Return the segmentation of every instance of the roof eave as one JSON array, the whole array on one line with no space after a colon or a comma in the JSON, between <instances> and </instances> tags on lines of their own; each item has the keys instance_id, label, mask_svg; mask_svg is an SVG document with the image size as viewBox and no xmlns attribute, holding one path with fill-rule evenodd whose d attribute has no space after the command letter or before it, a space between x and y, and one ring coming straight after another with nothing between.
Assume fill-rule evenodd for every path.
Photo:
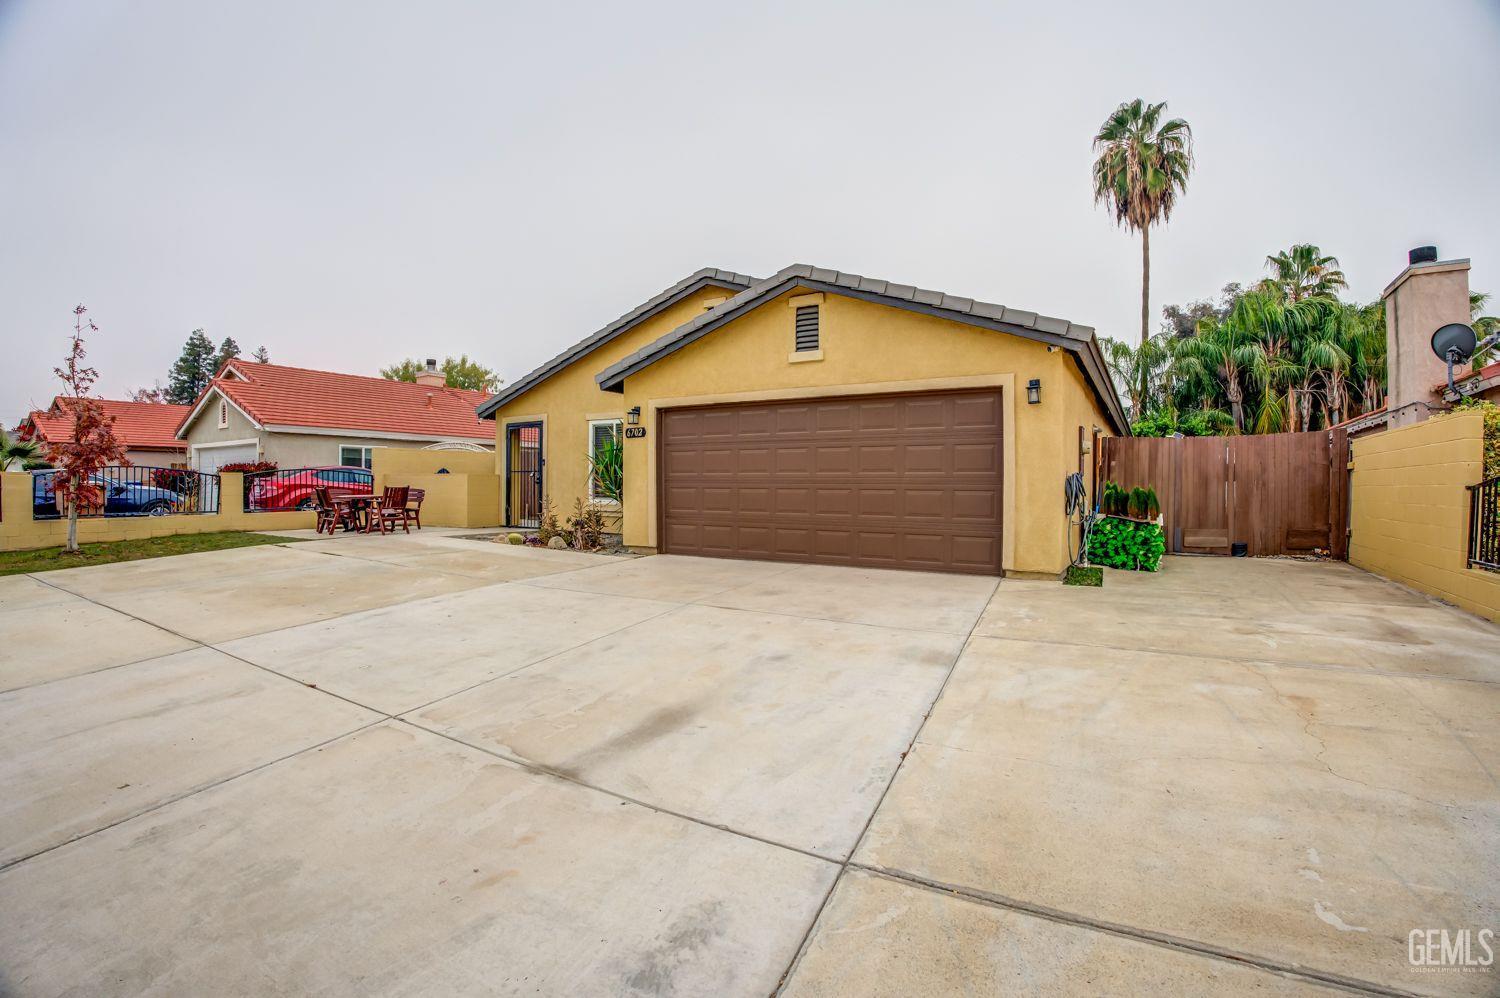
<instances>
[{"instance_id":1,"label":"roof eave","mask_svg":"<svg viewBox=\"0 0 1500 998\"><path fill-rule=\"evenodd\" d=\"M1053 332L986 316L944 308L939 305L795 274L739 302L729 301L715 309L715 316L679 339L653 352L649 346L633 360L626 358L596 375L596 382L603 391L623 393L626 378L795 287L856 298L1018 336L1065 349L1073 354L1101 405L1121 435L1130 435L1130 427L1109 377L1107 365L1091 329L1086 336L1073 334L1070 330L1087 328L1066 324L1063 332Z\"/></svg>"},{"instance_id":2,"label":"roof eave","mask_svg":"<svg viewBox=\"0 0 1500 998\"><path fill-rule=\"evenodd\" d=\"M567 367L705 287L715 287L734 292L742 292L750 286L752 280L736 273L713 268L704 268L644 303L602 329L583 339L496 394L475 410L479 419L493 419L498 410Z\"/></svg>"}]
</instances>

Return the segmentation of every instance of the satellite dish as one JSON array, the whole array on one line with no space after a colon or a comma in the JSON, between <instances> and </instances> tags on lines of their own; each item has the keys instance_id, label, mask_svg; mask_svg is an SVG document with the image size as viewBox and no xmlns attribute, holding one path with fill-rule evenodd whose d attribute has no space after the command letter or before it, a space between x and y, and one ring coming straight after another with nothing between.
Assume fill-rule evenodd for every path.
<instances>
[{"instance_id":1,"label":"satellite dish","mask_svg":"<svg viewBox=\"0 0 1500 998\"><path fill-rule=\"evenodd\" d=\"M1440 360L1458 364L1468 361L1474 353L1477 345L1477 338L1473 329L1464 323L1449 323L1436 330L1432 336L1431 343L1433 351Z\"/></svg>"}]
</instances>

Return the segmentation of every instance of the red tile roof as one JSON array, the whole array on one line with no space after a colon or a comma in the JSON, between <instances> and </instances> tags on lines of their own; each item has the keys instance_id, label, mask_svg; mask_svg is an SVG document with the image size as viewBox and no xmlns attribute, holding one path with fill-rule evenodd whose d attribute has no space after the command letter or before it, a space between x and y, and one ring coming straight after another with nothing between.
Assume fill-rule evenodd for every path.
<instances>
[{"instance_id":1,"label":"red tile roof","mask_svg":"<svg viewBox=\"0 0 1500 998\"><path fill-rule=\"evenodd\" d=\"M427 386L372 377L320 371L270 364L231 362L195 402L195 409L209 391L216 389L262 426L290 426L414 435L422 438L494 441L494 425L479 421L475 410L489 397L487 392ZM188 418L181 419L178 432L184 432Z\"/></svg>"},{"instance_id":2,"label":"red tile roof","mask_svg":"<svg viewBox=\"0 0 1500 998\"><path fill-rule=\"evenodd\" d=\"M1355 415L1329 427L1329 429L1340 428L1357 421L1366 419L1386 412L1387 406L1383 405L1368 412Z\"/></svg>"},{"instance_id":3,"label":"red tile roof","mask_svg":"<svg viewBox=\"0 0 1500 998\"><path fill-rule=\"evenodd\" d=\"M114 433L127 449L144 449L186 451L186 443L176 438L176 429L191 408L181 405L96 399L107 415L114 417ZM22 427L30 426L29 435L40 440L57 443L72 439L74 416L65 410L60 399L54 399L50 409L32 411L22 421Z\"/></svg>"},{"instance_id":4,"label":"red tile roof","mask_svg":"<svg viewBox=\"0 0 1500 998\"><path fill-rule=\"evenodd\" d=\"M1471 379L1488 379L1500 375L1500 361L1488 365L1477 371L1471 370L1460 373L1455 371L1454 378L1456 383L1467 381ZM1447 384L1446 380L1434 385L1435 390L1446 390Z\"/></svg>"}]
</instances>

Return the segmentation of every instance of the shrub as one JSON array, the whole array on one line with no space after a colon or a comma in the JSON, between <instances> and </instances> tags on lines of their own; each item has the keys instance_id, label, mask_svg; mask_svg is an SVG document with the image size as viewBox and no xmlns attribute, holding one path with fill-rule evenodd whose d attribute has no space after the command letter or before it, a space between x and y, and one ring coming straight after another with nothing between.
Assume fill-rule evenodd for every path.
<instances>
[{"instance_id":1,"label":"shrub","mask_svg":"<svg viewBox=\"0 0 1500 998\"><path fill-rule=\"evenodd\" d=\"M1455 403L1454 410L1476 410L1482 412L1484 424L1483 475L1487 479L1500 475L1500 405L1487 400L1467 398Z\"/></svg>"},{"instance_id":2,"label":"shrub","mask_svg":"<svg viewBox=\"0 0 1500 998\"><path fill-rule=\"evenodd\" d=\"M542 512L536 534L539 545L549 546L552 539L564 533L550 498L544 498Z\"/></svg>"},{"instance_id":3,"label":"shrub","mask_svg":"<svg viewBox=\"0 0 1500 998\"><path fill-rule=\"evenodd\" d=\"M271 461L256 461L254 462L233 462L225 464L219 467L219 472L229 472L252 473L277 470L278 466L277 462Z\"/></svg>"},{"instance_id":4,"label":"shrub","mask_svg":"<svg viewBox=\"0 0 1500 998\"><path fill-rule=\"evenodd\" d=\"M1114 482L1110 481L1105 483L1101 491L1100 510L1105 516L1113 516L1126 515L1128 503L1128 494Z\"/></svg>"},{"instance_id":5,"label":"shrub","mask_svg":"<svg viewBox=\"0 0 1500 998\"><path fill-rule=\"evenodd\" d=\"M522 545L525 541L525 537L519 533L512 532L507 535L506 539L509 544L516 545Z\"/></svg>"},{"instance_id":6,"label":"shrub","mask_svg":"<svg viewBox=\"0 0 1500 998\"><path fill-rule=\"evenodd\" d=\"M592 504L584 504L581 499L575 499L574 513L568 522L568 528L572 535L572 547L582 551L597 551L603 546L603 540L608 531L604 512L599 506Z\"/></svg>"},{"instance_id":7,"label":"shrub","mask_svg":"<svg viewBox=\"0 0 1500 998\"><path fill-rule=\"evenodd\" d=\"M1156 571L1165 550L1163 531L1158 524L1132 521L1113 517L1105 517L1094 524L1090 532L1088 550L1089 561L1096 565L1133 570Z\"/></svg>"}]
</instances>

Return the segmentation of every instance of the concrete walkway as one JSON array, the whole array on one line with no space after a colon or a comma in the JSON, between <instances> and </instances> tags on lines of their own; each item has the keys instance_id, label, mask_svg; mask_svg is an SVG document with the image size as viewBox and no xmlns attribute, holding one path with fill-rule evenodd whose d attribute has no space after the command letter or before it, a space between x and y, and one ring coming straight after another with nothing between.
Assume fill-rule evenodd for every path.
<instances>
[{"instance_id":1,"label":"concrete walkway","mask_svg":"<svg viewBox=\"0 0 1500 998\"><path fill-rule=\"evenodd\" d=\"M671 557L625 559L486 544L429 529L411 537L347 537L0 579L0 994L117 993L936 994L987 993L1496 993L1500 971L1419 970L1407 962L1412 929L1500 929L1500 630L1342 564L1172 558L1155 577L1111 572L1102 591L980 578Z\"/></svg>"}]
</instances>

